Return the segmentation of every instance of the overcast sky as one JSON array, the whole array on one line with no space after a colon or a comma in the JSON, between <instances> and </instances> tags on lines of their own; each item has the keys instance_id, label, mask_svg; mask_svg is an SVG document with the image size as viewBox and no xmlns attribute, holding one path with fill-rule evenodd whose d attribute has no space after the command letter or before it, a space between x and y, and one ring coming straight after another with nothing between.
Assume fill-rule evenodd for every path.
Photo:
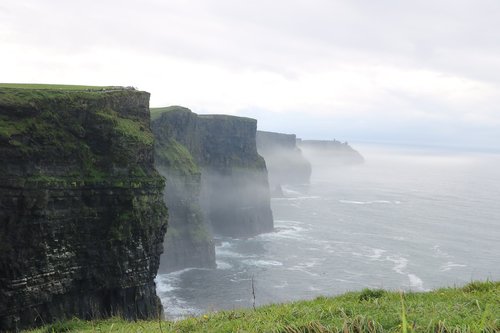
<instances>
[{"instance_id":1,"label":"overcast sky","mask_svg":"<svg viewBox=\"0 0 500 333\"><path fill-rule=\"evenodd\" d=\"M152 93L151 106L184 105L199 113L225 113L258 118L260 129L295 133L304 138L454 145L500 148L500 0L421 0L415 1L391 0L245 0L140 0L1 0L0 5L0 82L23 82L134 86Z\"/></svg>"}]
</instances>

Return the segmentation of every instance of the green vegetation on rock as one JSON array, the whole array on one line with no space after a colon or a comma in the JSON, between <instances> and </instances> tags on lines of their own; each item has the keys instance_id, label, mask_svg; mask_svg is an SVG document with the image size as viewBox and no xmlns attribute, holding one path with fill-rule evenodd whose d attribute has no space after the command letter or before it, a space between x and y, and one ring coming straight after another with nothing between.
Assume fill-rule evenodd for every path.
<instances>
[{"instance_id":1,"label":"green vegetation on rock","mask_svg":"<svg viewBox=\"0 0 500 333\"><path fill-rule=\"evenodd\" d=\"M151 120L152 121L153 121L161 117L162 114L167 112L178 111L191 112L188 108L180 106L174 105L173 106L154 108L150 108Z\"/></svg>"},{"instance_id":2,"label":"green vegetation on rock","mask_svg":"<svg viewBox=\"0 0 500 333\"><path fill-rule=\"evenodd\" d=\"M64 332L72 331L77 332L281 332L285 333L306 332L314 333L343 332L441 332L472 333L476 332L491 333L500 331L500 282L474 282L462 288L450 288L440 289L430 292L410 292L402 295L398 292L381 291L377 290L373 291L351 292L335 297L320 297L315 300L265 306L252 310L221 311L179 321L149 321L127 322L118 318L102 321L87 321L73 320L52 325L33 331L37 333ZM256 293L258 298L258 287Z\"/></svg>"},{"instance_id":3,"label":"green vegetation on rock","mask_svg":"<svg viewBox=\"0 0 500 333\"><path fill-rule=\"evenodd\" d=\"M166 141L157 140L155 147L156 158L156 162L160 165L166 166L172 170L178 172L182 175L190 175L199 174L200 171L191 154L185 146L179 143L174 138L170 138Z\"/></svg>"}]
</instances>

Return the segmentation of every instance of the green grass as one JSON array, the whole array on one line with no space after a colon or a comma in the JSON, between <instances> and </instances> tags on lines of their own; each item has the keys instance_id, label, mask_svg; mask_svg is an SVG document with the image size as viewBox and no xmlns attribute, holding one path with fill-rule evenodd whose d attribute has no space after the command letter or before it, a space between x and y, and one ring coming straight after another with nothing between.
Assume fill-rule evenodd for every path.
<instances>
[{"instance_id":1,"label":"green grass","mask_svg":"<svg viewBox=\"0 0 500 333\"><path fill-rule=\"evenodd\" d=\"M116 86L97 86L75 85L48 84L34 84L12 83L0 83L0 88L12 88L19 89L42 90L118 90L125 89L124 87Z\"/></svg>"},{"instance_id":2,"label":"green grass","mask_svg":"<svg viewBox=\"0 0 500 333\"><path fill-rule=\"evenodd\" d=\"M166 142L161 142L161 140L157 140L155 146L155 156L156 160L160 165L164 165L175 171L179 172L183 175L192 175L197 174L200 172L198 167L194 159L189 151L186 147L175 140L176 139L171 138Z\"/></svg>"},{"instance_id":3,"label":"green grass","mask_svg":"<svg viewBox=\"0 0 500 333\"><path fill-rule=\"evenodd\" d=\"M38 333L65 332L281 332L285 333L306 332L314 333L339 332L457 332L500 332L500 282L474 282L462 288L447 288L424 293L407 293L402 296L399 292L377 291L350 292L336 297L320 297L315 300L265 306L255 309L214 312L198 317L175 322L171 321L146 321L128 322L119 318L91 321L72 320L47 326L33 331Z\"/></svg>"},{"instance_id":4,"label":"green grass","mask_svg":"<svg viewBox=\"0 0 500 333\"><path fill-rule=\"evenodd\" d=\"M191 112L188 108L180 106L174 105L172 106L164 107L150 108L150 113L151 121L155 120L161 117L162 114L167 112L178 111Z\"/></svg>"}]
</instances>

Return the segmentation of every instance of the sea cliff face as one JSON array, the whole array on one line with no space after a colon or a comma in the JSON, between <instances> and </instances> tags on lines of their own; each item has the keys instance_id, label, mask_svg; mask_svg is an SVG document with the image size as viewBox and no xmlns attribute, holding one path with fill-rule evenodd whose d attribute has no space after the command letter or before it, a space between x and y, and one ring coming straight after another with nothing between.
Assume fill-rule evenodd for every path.
<instances>
[{"instance_id":1,"label":"sea cliff face","mask_svg":"<svg viewBox=\"0 0 500 333\"><path fill-rule=\"evenodd\" d=\"M201 171L188 149L183 145L176 141L174 133L185 127L171 126L168 121L159 120L151 122L155 138L155 161L157 169L167 180L166 189L164 198L169 210L169 230L164 242L164 252L161 258L160 272L165 273L189 267L208 268L215 268L215 246L212 235L208 230L200 205Z\"/></svg>"},{"instance_id":2,"label":"sea cliff face","mask_svg":"<svg viewBox=\"0 0 500 333\"><path fill-rule=\"evenodd\" d=\"M213 233L226 236L246 237L273 230L273 222L271 209L266 166L262 157L258 155L256 147L256 120L247 118L221 115L198 115L185 108L179 107L171 107L157 110L156 119L151 123L154 133L161 131L168 133L168 137L187 149L201 173L200 207L209 227Z\"/></svg>"},{"instance_id":3,"label":"sea cliff face","mask_svg":"<svg viewBox=\"0 0 500 333\"><path fill-rule=\"evenodd\" d=\"M261 131L257 131L257 148L260 155L264 157L269 173L269 179L271 190L285 184L304 184L309 183L311 174L311 164L303 155L301 150L296 146L296 135Z\"/></svg>"},{"instance_id":4,"label":"sea cliff face","mask_svg":"<svg viewBox=\"0 0 500 333\"><path fill-rule=\"evenodd\" d=\"M14 330L75 316L83 318L103 317L118 314L131 319L157 317L161 311L161 303L156 294L154 281L158 268L167 219L167 213L162 197L164 182L154 168L153 139L149 123L149 94L131 89L117 88L90 89L12 88L0 88L0 228L0 330Z\"/></svg>"}]
</instances>

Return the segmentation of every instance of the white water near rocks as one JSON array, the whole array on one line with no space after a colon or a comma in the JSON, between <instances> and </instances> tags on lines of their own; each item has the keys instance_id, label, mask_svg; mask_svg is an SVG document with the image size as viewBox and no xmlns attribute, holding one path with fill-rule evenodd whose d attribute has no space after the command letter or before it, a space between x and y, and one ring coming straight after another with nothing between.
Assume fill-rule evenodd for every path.
<instances>
[{"instance_id":1,"label":"white water near rocks","mask_svg":"<svg viewBox=\"0 0 500 333\"><path fill-rule=\"evenodd\" d=\"M167 318L179 318L213 310L252 307L251 279L254 279L257 305L312 298L321 295L332 295L368 287L423 291L443 286L461 285L475 279L500 280L500 155L449 153L438 151L375 150L372 146L359 149L366 157L366 164L325 170L314 169L310 186L283 187L286 198L271 199L275 220L275 232L248 239L221 238L217 240L217 269L190 269L158 276L157 283Z\"/></svg>"}]
</instances>

